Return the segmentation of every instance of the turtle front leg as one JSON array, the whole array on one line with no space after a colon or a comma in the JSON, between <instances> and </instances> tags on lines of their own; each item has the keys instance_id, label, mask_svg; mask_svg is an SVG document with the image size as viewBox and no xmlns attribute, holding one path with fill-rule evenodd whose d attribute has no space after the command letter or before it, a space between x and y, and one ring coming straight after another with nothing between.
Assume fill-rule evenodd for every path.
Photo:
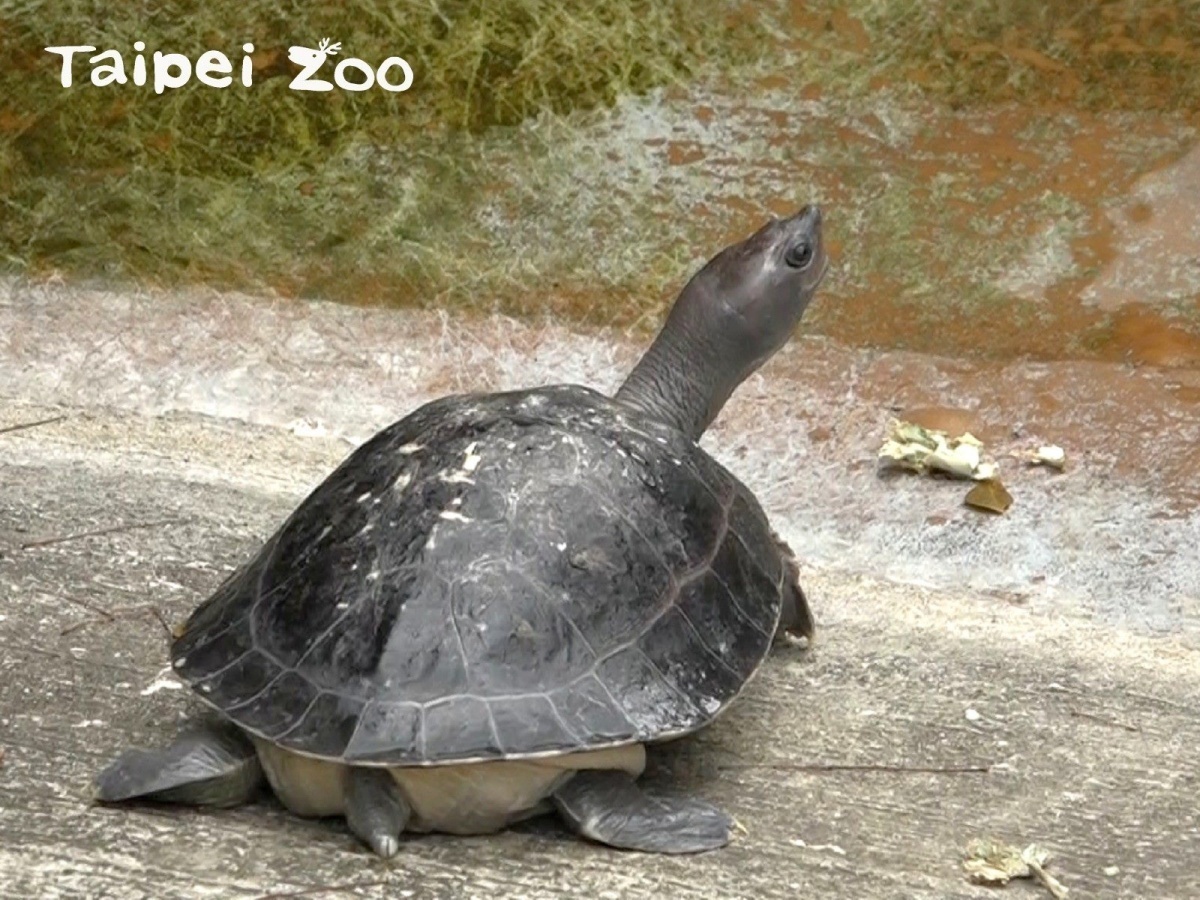
<instances>
[{"instance_id":1,"label":"turtle front leg","mask_svg":"<svg viewBox=\"0 0 1200 900\"><path fill-rule=\"evenodd\" d=\"M180 733L169 747L153 750L127 749L96 777L94 798L99 802L112 803L141 799L201 806L228 807L239 805L251 800L263 783L263 774L254 746L237 728L224 724L196 725Z\"/></svg>"},{"instance_id":2,"label":"turtle front leg","mask_svg":"<svg viewBox=\"0 0 1200 900\"><path fill-rule=\"evenodd\" d=\"M695 853L720 848L729 842L734 821L725 813L704 801L691 798L650 796L642 791L632 776L623 771L587 770L578 772L551 796L562 818L580 835L617 848L672 854Z\"/></svg>"}]
</instances>

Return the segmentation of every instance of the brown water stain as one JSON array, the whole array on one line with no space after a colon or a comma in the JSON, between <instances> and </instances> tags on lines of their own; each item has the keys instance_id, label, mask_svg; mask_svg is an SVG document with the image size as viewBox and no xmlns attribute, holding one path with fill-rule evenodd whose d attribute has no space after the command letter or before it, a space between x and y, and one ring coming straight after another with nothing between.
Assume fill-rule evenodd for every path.
<instances>
[{"instance_id":1,"label":"brown water stain","mask_svg":"<svg viewBox=\"0 0 1200 900\"><path fill-rule=\"evenodd\" d=\"M1172 368L1179 367L1200 368L1200 337L1165 320L1162 315L1140 303L1121 308L1112 316L1113 345L1127 354L1128 359L1134 363Z\"/></svg>"},{"instance_id":2,"label":"brown water stain","mask_svg":"<svg viewBox=\"0 0 1200 900\"><path fill-rule=\"evenodd\" d=\"M687 165L701 161L707 156L707 151L699 145L693 142L672 141L667 144L667 159L670 165L675 166Z\"/></svg>"}]
</instances>

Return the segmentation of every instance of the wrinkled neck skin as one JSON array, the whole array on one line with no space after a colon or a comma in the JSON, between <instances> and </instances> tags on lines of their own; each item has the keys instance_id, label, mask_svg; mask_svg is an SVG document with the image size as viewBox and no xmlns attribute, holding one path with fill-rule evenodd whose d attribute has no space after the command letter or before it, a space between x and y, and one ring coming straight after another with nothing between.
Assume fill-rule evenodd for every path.
<instances>
[{"instance_id":1,"label":"wrinkled neck skin","mask_svg":"<svg viewBox=\"0 0 1200 900\"><path fill-rule=\"evenodd\" d=\"M701 327L686 313L676 316L674 309L664 328L615 395L617 401L676 428L694 441L698 441L736 388L757 366L753 362L739 360L733 347L720 334L707 338L715 329Z\"/></svg>"}]
</instances>

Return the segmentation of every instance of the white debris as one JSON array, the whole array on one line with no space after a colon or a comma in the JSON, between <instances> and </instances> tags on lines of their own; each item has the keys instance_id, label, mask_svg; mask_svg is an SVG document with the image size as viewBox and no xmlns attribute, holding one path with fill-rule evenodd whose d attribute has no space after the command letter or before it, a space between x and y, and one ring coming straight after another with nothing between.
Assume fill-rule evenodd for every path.
<instances>
[{"instance_id":1,"label":"white debris","mask_svg":"<svg viewBox=\"0 0 1200 900\"><path fill-rule=\"evenodd\" d=\"M141 696L150 696L162 690L179 690L183 688L182 683L172 676L172 667L168 666L162 669L156 676L154 681L139 692ZM182 666L186 660L182 657L175 662L174 666Z\"/></svg>"},{"instance_id":2,"label":"white debris","mask_svg":"<svg viewBox=\"0 0 1200 900\"><path fill-rule=\"evenodd\" d=\"M399 452L405 455L411 455L425 448L424 446L418 443L408 443L398 448Z\"/></svg>"},{"instance_id":3,"label":"white debris","mask_svg":"<svg viewBox=\"0 0 1200 900\"><path fill-rule=\"evenodd\" d=\"M1024 458L1028 464L1045 466L1060 471L1065 470L1066 460L1066 454L1064 449L1056 445L1039 446L1036 450L1028 451Z\"/></svg>"},{"instance_id":4,"label":"white debris","mask_svg":"<svg viewBox=\"0 0 1200 900\"><path fill-rule=\"evenodd\" d=\"M443 510L439 515L439 517L446 520L462 522L470 522L474 520L454 510Z\"/></svg>"},{"instance_id":5,"label":"white debris","mask_svg":"<svg viewBox=\"0 0 1200 900\"><path fill-rule=\"evenodd\" d=\"M311 418L297 419L288 425L288 430L292 433L299 437L325 437L328 433L326 427L318 420Z\"/></svg>"},{"instance_id":6,"label":"white debris","mask_svg":"<svg viewBox=\"0 0 1200 900\"><path fill-rule=\"evenodd\" d=\"M799 838L789 840L789 843L793 846L820 852L827 851L834 853L840 856L846 856L846 851L838 845L834 844L810 844Z\"/></svg>"}]
</instances>

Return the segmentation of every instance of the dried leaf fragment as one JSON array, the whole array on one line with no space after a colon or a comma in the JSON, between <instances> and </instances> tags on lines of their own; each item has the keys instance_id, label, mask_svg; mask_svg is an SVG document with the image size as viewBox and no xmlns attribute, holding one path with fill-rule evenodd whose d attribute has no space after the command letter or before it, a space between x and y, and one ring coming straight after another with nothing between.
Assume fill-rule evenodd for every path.
<instances>
[{"instance_id":1,"label":"dried leaf fragment","mask_svg":"<svg viewBox=\"0 0 1200 900\"><path fill-rule=\"evenodd\" d=\"M990 886L1002 886L1014 878L1037 878L1056 900L1065 900L1069 893L1068 889L1044 869L1052 856L1048 850L1036 844L1030 844L1023 849L990 838L982 839L976 838L968 843L962 865L969 879L973 882Z\"/></svg>"},{"instance_id":2,"label":"dried leaf fragment","mask_svg":"<svg viewBox=\"0 0 1200 900\"><path fill-rule=\"evenodd\" d=\"M997 514L1003 514L1012 504L1013 498L998 479L992 478L978 483L969 491L964 499L965 505L980 510Z\"/></svg>"},{"instance_id":3,"label":"dried leaf fragment","mask_svg":"<svg viewBox=\"0 0 1200 900\"><path fill-rule=\"evenodd\" d=\"M889 425L889 433L878 454L885 467L905 469L920 473L938 471L954 477L971 480L983 480L993 478L996 473L996 464L983 458L983 443L968 432L952 438L946 432L928 429L914 423L894 419Z\"/></svg>"}]
</instances>

